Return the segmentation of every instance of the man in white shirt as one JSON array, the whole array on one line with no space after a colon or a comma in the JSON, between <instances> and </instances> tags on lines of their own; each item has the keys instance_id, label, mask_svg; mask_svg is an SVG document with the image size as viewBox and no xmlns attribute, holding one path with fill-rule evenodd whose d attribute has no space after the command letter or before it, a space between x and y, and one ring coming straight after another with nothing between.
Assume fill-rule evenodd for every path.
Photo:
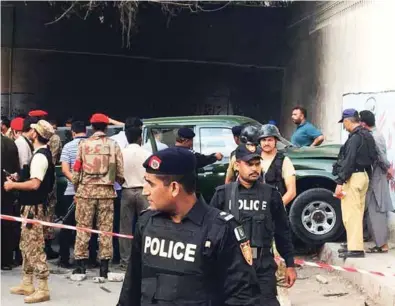
<instances>
[{"instance_id":1,"label":"man in white shirt","mask_svg":"<svg viewBox=\"0 0 395 306\"><path fill-rule=\"evenodd\" d=\"M130 127L125 130L129 145L121 151L122 152L124 163L124 174L125 182L123 186L121 204L121 212L120 233L131 235L133 231L133 225L141 211L145 209L149 206L147 199L142 193L144 182L145 169L143 166L144 161L152 154L141 147L141 129L137 127ZM131 240L127 239L120 239L121 269L126 269L131 253Z\"/></svg>"},{"instance_id":2,"label":"man in white shirt","mask_svg":"<svg viewBox=\"0 0 395 306\"><path fill-rule=\"evenodd\" d=\"M126 117L125 123L109 118L111 124L115 125L124 126L124 130L119 132L119 133L109 138L115 140L121 149L121 150L127 147L129 143L128 142L125 132L129 127L137 127L141 129L143 124L139 118L135 117ZM119 233L120 227L120 209L121 203L120 205L122 194L122 187L115 181L114 187L117 193L117 197L114 202L114 209L113 230L115 233ZM120 252L119 248L120 248L119 240L117 237L113 237L113 257L112 261L114 264L118 264L120 260Z\"/></svg>"},{"instance_id":3,"label":"man in white shirt","mask_svg":"<svg viewBox=\"0 0 395 306\"><path fill-rule=\"evenodd\" d=\"M29 165L34 150L31 142L29 139L33 131L29 125L37 123L37 118L33 117L28 117L24 119L20 118L20 119L16 118L13 120L14 126L17 129L13 129L14 136L16 145L18 150L20 165L22 171L21 176L23 180L24 173ZM15 120L21 121L23 122L22 127L20 130L17 128L18 122L14 121Z\"/></svg>"}]
</instances>

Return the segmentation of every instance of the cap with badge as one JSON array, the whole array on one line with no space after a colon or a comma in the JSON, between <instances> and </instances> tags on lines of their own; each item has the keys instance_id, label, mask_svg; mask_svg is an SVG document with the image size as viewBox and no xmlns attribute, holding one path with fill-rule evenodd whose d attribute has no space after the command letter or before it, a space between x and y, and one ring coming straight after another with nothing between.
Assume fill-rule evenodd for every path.
<instances>
[{"instance_id":1,"label":"cap with badge","mask_svg":"<svg viewBox=\"0 0 395 306\"><path fill-rule=\"evenodd\" d=\"M144 163L143 166L145 168L147 173L167 175L184 175L186 174L195 173L196 165L196 157L191 151L184 148L176 147L171 147L159 151L150 156Z\"/></svg>"},{"instance_id":2,"label":"cap with badge","mask_svg":"<svg viewBox=\"0 0 395 306\"><path fill-rule=\"evenodd\" d=\"M42 110L33 110L29 112L28 115L32 117L43 117L48 115L48 113L46 111Z\"/></svg>"},{"instance_id":3,"label":"cap with badge","mask_svg":"<svg viewBox=\"0 0 395 306\"><path fill-rule=\"evenodd\" d=\"M95 115L94 113L90 119L90 123L100 123L109 124L109 118L108 116L101 113L96 113Z\"/></svg>"},{"instance_id":4,"label":"cap with badge","mask_svg":"<svg viewBox=\"0 0 395 306\"><path fill-rule=\"evenodd\" d=\"M343 119L352 118L359 118L359 114L358 113L355 109L351 108L349 109L345 109L342 114L342 118L337 122L339 123L341 123L345 120Z\"/></svg>"},{"instance_id":5,"label":"cap with badge","mask_svg":"<svg viewBox=\"0 0 395 306\"><path fill-rule=\"evenodd\" d=\"M242 143L237 147L235 155L236 156L236 160L241 160L247 162L253 159L261 159L260 151L258 149L256 145Z\"/></svg>"},{"instance_id":6,"label":"cap with badge","mask_svg":"<svg viewBox=\"0 0 395 306\"><path fill-rule=\"evenodd\" d=\"M45 139L49 140L54 134L55 132L51 124L48 122L44 120L40 120L35 124L31 124L31 128L35 130L39 135Z\"/></svg>"},{"instance_id":7,"label":"cap with badge","mask_svg":"<svg viewBox=\"0 0 395 306\"><path fill-rule=\"evenodd\" d=\"M15 131L22 131L23 127L24 119L21 117L17 117L13 119L10 124L11 129L13 129Z\"/></svg>"},{"instance_id":8,"label":"cap with badge","mask_svg":"<svg viewBox=\"0 0 395 306\"><path fill-rule=\"evenodd\" d=\"M178 131L178 135L180 138L189 139L193 139L195 137L195 133L191 129L187 128L180 128Z\"/></svg>"}]
</instances>

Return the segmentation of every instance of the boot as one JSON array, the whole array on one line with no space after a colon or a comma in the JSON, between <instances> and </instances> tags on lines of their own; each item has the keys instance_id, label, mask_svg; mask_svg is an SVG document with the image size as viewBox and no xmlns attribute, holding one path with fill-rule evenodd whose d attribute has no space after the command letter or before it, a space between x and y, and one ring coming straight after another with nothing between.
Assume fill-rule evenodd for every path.
<instances>
[{"instance_id":1,"label":"boot","mask_svg":"<svg viewBox=\"0 0 395 306\"><path fill-rule=\"evenodd\" d=\"M11 294L24 295L28 295L32 294L35 290L33 283L33 274L24 274L22 279L22 283L18 286L17 286L10 288L10 292Z\"/></svg>"},{"instance_id":2,"label":"boot","mask_svg":"<svg viewBox=\"0 0 395 306\"><path fill-rule=\"evenodd\" d=\"M100 277L103 277L107 279L108 277L109 267L108 269L109 264L109 260L107 259L105 260L101 260L100 267Z\"/></svg>"},{"instance_id":3,"label":"boot","mask_svg":"<svg viewBox=\"0 0 395 306\"><path fill-rule=\"evenodd\" d=\"M48 260L55 259L59 257L59 253L53 250L51 245L52 243L52 241L50 240L45 240L45 251Z\"/></svg>"},{"instance_id":4,"label":"boot","mask_svg":"<svg viewBox=\"0 0 395 306\"><path fill-rule=\"evenodd\" d=\"M50 300L50 298L48 286L48 280L46 279L39 279L38 282L38 287L36 291L32 294L24 298L24 302L27 303L37 303L46 301Z\"/></svg>"},{"instance_id":5,"label":"boot","mask_svg":"<svg viewBox=\"0 0 395 306\"><path fill-rule=\"evenodd\" d=\"M74 265L75 263L76 267L72 272L72 274L86 274L86 259L81 259L79 260L75 260Z\"/></svg>"}]
</instances>

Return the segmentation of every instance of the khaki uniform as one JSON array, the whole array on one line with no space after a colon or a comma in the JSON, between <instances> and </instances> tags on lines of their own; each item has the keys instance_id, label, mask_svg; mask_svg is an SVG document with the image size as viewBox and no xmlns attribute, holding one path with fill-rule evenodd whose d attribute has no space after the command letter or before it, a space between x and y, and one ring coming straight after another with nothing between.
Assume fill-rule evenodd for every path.
<instances>
[{"instance_id":1,"label":"khaki uniform","mask_svg":"<svg viewBox=\"0 0 395 306\"><path fill-rule=\"evenodd\" d=\"M365 209L365 201L369 183L369 178L367 172L359 172L357 173L353 173L348 181L343 184L343 191L345 194L341 201L342 215L343 223L345 227L347 235L347 246L348 250L357 251L364 251L363 236L363 231L362 222Z\"/></svg>"},{"instance_id":2,"label":"khaki uniform","mask_svg":"<svg viewBox=\"0 0 395 306\"><path fill-rule=\"evenodd\" d=\"M57 202L57 190L56 175L55 171L55 181L53 190L49 196L49 199L47 209L47 213L45 217L47 222L54 222L55 213L55 209ZM62 149L62 145L60 137L58 135L54 134L50 139L48 144L52 155L52 161L55 166L59 160ZM45 240L51 240L55 238L54 232L54 228L50 227L44 227L44 232Z\"/></svg>"},{"instance_id":3,"label":"khaki uniform","mask_svg":"<svg viewBox=\"0 0 395 306\"><path fill-rule=\"evenodd\" d=\"M108 137L102 132L96 132L89 138L80 142L73 171L73 178L72 182L76 190L76 217L77 227L92 228L93 218L97 213L97 226L100 231L112 232L113 225L114 199L117 196L114 187L114 182L116 181L121 184L124 182L123 169L123 160L120 148L116 142ZM77 231L77 234L74 251L76 260L86 259L89 257L88 246L91 234L86 232ZM112 237L103 235L100 235L99 252L99 259L104 260L111 259L113 251L112 244Z\"/></svg>"}]
</instances>

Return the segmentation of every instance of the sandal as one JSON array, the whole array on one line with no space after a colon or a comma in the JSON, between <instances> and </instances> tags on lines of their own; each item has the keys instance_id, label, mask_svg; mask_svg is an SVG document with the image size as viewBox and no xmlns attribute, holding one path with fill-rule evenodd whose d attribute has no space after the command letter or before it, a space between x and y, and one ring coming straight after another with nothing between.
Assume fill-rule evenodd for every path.
<instances>
[{"instance_id":1,"label":"sandal","mask_svg":"<svg viewBox=\"0 0 395 306\"><path fill-rule=\"evenodd\" d=\"M367 249L369 250L367 251L365 252L367 253L388 253L388 250L384 250L380 247L376 246L372 248Z\"/></svg>"}]
</instances>

